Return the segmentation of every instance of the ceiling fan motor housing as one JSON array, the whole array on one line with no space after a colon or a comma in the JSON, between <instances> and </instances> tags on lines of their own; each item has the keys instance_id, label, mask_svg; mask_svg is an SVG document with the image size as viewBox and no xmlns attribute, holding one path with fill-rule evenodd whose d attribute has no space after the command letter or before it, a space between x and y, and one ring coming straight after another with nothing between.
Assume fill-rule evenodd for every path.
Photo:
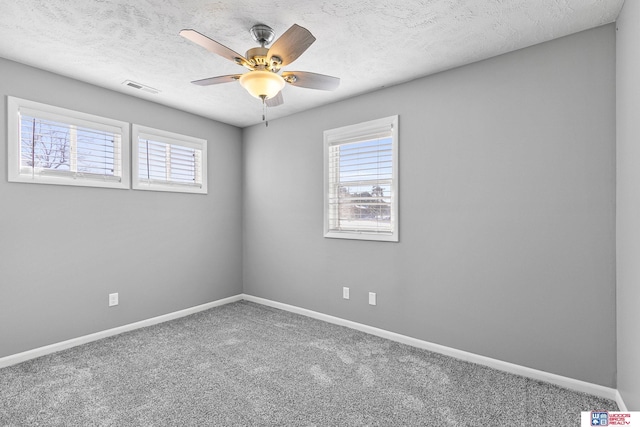
<instances>
[{"instance_id":1,"label":"ceiling fan motor housing","mask_svg":"<svg viewBox=\"0 0 640 427\"><path fill-rule=\"evenodd\" d=\"M282 61L279 57L275 56L268 57L269 48L261 47L255 47L247 51L245 56L249 62L259 68L263 68L260 66L264 66L264 69L275 72L279 70Z\"/></svg>"},{"instance_id":2,"label":"ceiling fan motor housing","mask_svg":"<svg viewBox=\"0 0 640 427\"><path fill-rule=\"evenodd\" d=\"M267 59L268 49L264 47L256 47L248 50L245 56L250 62L255 63L256 66L263 65L267 65Z\"/></svg>"}]
</instances>

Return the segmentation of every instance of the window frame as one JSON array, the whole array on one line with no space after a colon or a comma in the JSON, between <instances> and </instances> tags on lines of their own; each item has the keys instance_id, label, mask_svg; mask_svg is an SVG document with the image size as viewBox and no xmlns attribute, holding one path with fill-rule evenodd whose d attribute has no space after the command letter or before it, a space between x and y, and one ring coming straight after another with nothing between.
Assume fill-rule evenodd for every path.
<instances>
[{"instance_id":1,"label":"window frame","mask_svg":"<svg viewBox=\"0 0 640 427\"><path fill-rule=\"evenodd\" d=\"M398 147L399 143L398 120L398 114L387 117L324 131L323 135L324 151L324 238L395 242L399 242L399 190ZM391 219L391 231L338 230L331 226L330 210L336 206L329 203L332 182L330 174L330 147L350 143L359 139L363 141L383 131L387 132L391 126L392 150L391 197L390 215Z\"/></svg>"},{"instance_id":2,"label":"window frame","mask_svg":"<svg viewBox=\"0 0 640 427\"><path fill-rule=\"evenodd\" d=\"M131 139L132 155L132 189L137 190L190 193L195 194L208 194L207 140L154 128L136 124L132 124L132 135ZM166 183L142 180L139 177L140 170L139 161L139 140L142 136L157 142L191 148L201 151L200 158L200 185L192 185L176 183Z\"/></svg>"},{"instance_id":3,"label":"window frame","mask_svg":"<svg viewBox=\"0 0 640 427\"><path fill-rule=\"evenodd\" d=\"M7 96L7 169L9 182L79 186L124 189L129 189L130 181L129 148L129 123L60 107L10 96ZM51 120L70 125L111 132L118 135L120 140L118 144L114 144L114 171L118 170L120 174L111 179L105 176L102 180L99 174L90 174L84 175L80 172L67 172L57 171L53 173L36 173L32 166L32 173L24 173L22 163L21 114L26 114L41 119ZM119 162L117 158L119 153Z\"/></svg>"}]
</instances>

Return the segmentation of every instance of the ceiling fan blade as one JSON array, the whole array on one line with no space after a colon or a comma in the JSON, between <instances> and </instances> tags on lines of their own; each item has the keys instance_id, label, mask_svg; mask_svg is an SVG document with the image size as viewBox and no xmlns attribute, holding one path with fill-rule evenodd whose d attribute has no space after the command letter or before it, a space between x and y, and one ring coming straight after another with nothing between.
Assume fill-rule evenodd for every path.
<instances>
[{"instance_id":1,"label":"ceiling fan blade","mask_svg":"<svg viewBox=\"0 0 640 427\"><path fill-rule=\"evenodd\" d=\"M283 104L284 102L282 91L279 91L277 95L271 98L265 100L265 102L268 107L276 107Z\"/></svg>"},{"instance_id":2,"label":"ceiling fan blade","mask_svg":"<svg viewBox=\"0 0 640 427\"><path fill-rule=\"evenodd\" d=\"M339 86L340 82L339 78L321 74L301 71L287 71L282 73L283 79L292 85L306 88L323 90L327 90L329 91L334 90Z\"/></svg>"},{"instance_id":3,"label":"ceiling fan blade","mask_svg":"<svg viewBox=\"0 0 640 427\"><path fill-rule=\"evenodd\" d=\"M278 57L281 61L280 66L285 66L295 60L315 42L315 37L306 29L296 24L294 24L274 42L270 48L267 55L270 60L274 57Z\"/></svg>"},{"instance_id":4,"label":"ceiling fan blade","mask_svg":"<svg viewBox=\"0 0 640 427\"><path fill-rule=\"evenodd\" d=\"M197 44L211 52L219 55L231 61L240 65L251 67L248 61L245 57L221 44L194 30L190 29L182 29L179 34L188 40Z\"/></svg>"},{"instance_id":5,"label":"ceiling fan blade","mask_svg":"<svg viewBox=\"0 0 640 427\"><path fill-rule=\"evenodd\" d=\"M235 74L233 75L226 75L213 77L194 81L190 82L200 86L206 86L236 81L240 78L241 74Z\"/></svg>"}]
</instances>

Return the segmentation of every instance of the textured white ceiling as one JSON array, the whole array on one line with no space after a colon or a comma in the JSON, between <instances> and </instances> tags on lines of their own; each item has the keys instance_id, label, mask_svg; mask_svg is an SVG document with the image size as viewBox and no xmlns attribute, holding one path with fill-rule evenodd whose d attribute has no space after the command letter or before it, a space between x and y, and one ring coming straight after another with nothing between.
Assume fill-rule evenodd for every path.
<instances>
[{"instance_id":1,"label":"textured white ceiling","mask_svg":"<svg viewBox=\"0 0 640 427\"><path fill-rule=\"evenodd\" d=\"M190 81L219 75L241 73L246 70L178 36L180 29L192 28L240 53L256 45L248 31L255 23L263 23L272 27L278 37L295 22L310 30L317 40L301 57L283 69L291 71L308 71L341 77L341 85L334 93L288 86L283 91L286 104L269 110L272 119L504 53L615 21L625 0L408 0L404 1L358 0L303 1L279 0L0 0L0 56L26 64L241 127L261 122L262 105L236 82L206 87L194 86ZM154 95L122 85L128 79L156 88L161 92Z\"/></svg>"}]
</instances>

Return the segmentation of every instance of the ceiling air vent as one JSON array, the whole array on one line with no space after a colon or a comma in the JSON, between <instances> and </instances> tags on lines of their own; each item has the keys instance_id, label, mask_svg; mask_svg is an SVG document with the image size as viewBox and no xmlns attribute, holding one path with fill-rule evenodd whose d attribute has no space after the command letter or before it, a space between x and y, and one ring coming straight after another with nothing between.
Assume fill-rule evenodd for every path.
<instances>
[{"instance_id":1,"label":"ceiling air vent","mask_svg":"<svg viewBox=\"0 0 640 427\"><path fill-rule=\"evenodd\" d=\"M156 94L160 92L160 91L154 88L129 80L125 80L122 84L138 90L141 90L149 93Z\"/></svg>"}]
</instances>

